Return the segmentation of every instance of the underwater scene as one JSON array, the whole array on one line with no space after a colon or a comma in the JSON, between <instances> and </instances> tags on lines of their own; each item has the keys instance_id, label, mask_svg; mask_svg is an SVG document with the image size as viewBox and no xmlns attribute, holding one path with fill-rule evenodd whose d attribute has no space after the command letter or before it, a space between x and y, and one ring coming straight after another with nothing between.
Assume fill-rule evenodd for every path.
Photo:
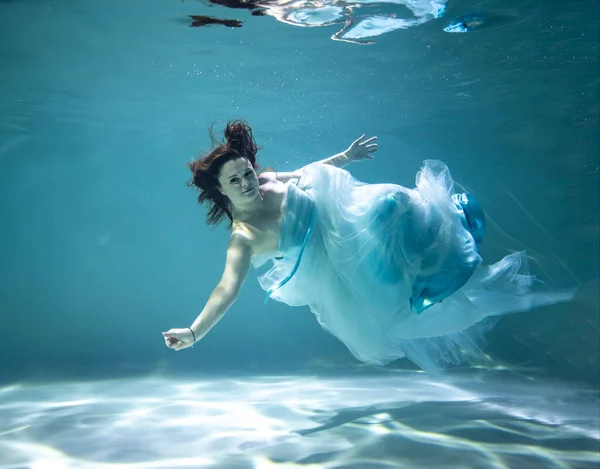
<instances>
[{"instance_id":1,"label":"underwater scene","mask_svg":"<svg viewBox=\"0 0 600 469\"><path fill-rule=\"evenodd\" d=\"M0 343L0 469L463 469L591 469L600 467L600 7L597 0L354 0L62 0L0 0L0 317L4 338Z\"/></svg>"}]
</instances>

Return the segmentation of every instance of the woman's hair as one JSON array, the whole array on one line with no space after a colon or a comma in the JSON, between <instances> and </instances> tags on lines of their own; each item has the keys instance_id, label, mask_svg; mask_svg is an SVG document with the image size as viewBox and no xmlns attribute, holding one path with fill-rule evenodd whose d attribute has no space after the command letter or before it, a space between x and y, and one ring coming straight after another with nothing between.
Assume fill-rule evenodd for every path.
<instances>
[{"instance_id":1,"label":"woman's hair","mask_svg":"<svg viewBox=\"0 0 600 469\"><path fill-rule=\"evenodd\" d=\"M232 160L239 158L246 158L255 170L258 168L256 161L257 146L253 136L251 127L245 122L241 120L235 120L227 123L224 133L225 140L222 144L216 140L211 127L209 132L213 145L217 143L216 147L199 158L191 161L188 166L193 175L188 183L190 187L194 186L199 190L198 204L208 204L207 225L217 225L226 215L230 222L229 228L233 219L230 200L219 191L220 185L218 179L222 166Z\"/></svg>"}]
</instances>

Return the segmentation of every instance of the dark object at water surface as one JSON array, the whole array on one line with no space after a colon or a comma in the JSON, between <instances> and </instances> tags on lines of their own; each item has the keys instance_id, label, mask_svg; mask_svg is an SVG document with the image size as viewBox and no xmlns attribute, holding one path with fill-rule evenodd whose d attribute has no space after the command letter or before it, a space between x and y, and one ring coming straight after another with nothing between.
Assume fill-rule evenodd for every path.
<instances>
[{"instance_id":1,"label":"dark object at water surface","mask_svg":"<svg viewBox=\"0 0 600 469\"><path fill-rule=\"evenodd\" d=\"M238 20L222 19L207 16L197 15L189 15L192 20L190 27L200 27L207 26L213 24L218 24L223 25L229 27L235 27L237 28L242 27L242 22Z\"/></svg>"}]
</instances>

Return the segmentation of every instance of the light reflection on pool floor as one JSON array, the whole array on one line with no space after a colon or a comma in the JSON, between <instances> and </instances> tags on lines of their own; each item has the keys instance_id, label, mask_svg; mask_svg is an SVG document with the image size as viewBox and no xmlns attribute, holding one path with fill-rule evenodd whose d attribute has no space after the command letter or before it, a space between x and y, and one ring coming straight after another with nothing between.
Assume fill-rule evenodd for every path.
<instances>
[{"instance_id":1,"label":"light reflection on pool floor","mask_svg":"<svg viewBox=\"0 0 600 469\"><path fill-rule=\"evenodd\" d=\"M545 383L501 374L457 375L436 379L422 373L404 372L380 376L337 378L286 376L193 379L170 376L127 380L17 384L0 388L0 469L201 468L229 469L336 468L360 469L407 468L597 468L599 463L600 423L598 394L558 383Z\"/></svg>"}]
</instances>

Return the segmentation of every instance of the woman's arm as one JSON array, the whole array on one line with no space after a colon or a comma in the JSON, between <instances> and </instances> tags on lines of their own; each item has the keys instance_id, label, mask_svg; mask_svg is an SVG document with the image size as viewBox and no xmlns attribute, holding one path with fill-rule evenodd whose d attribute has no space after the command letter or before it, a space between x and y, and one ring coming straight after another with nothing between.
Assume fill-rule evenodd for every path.
<instances>
[{"instance_id":1,"label":"woman's arm","mask_svg":"<svg viewBox=\"0 0 600 469\"><path fill-rule=\"evenodd\" d=\"M226 262L224 272L221 279L209 298L203 310L191 326L197 340L200 340L221 318L237 298L248 273L251 260L252 251L245 237L238 233L234 232L231 237L227 251Z\"/></svg>"},{"instance_id":2,"label":"woman's arm","mask_svg":"<svg viewBox=\"0 0 600 469\"><path fill-rule=\"evenodd\" d=\"M319 161L319 163L332 165L338 167L343 167L347 165L350 161L347 152L342 152L327 158Z\"/></svg>"},{"instance_id":3,"label":"woman's arm","mask_svg":"<svg viewBox=\"0 0 600 469\"><path fill-rule=\"evenodd\" d=\"M374 158L371 154L377 151L377 144L373 143L378 137L372 137L366 140L363 140L365 136L364 134L353 142L347 150L327 158L319 161L319 163L331 165L342 168L351 162ZM301 169L292 172L276 173L276 179L282 182L286 182L290 179L300 177L301 173L304 168L299 168Z\"/></svg>"},{"instance_id":4,"label":"woman's arm","mask_svg":"<svg viewBox=\"0 0 600 469\"><path fill-rule=\"evenodd\" d=\"M208 332L222 317L235 301L246 278L249 270L252 252L246 236L238 231L234 231L231 236L227 252L225 269L221 279L209 298L205 306L190 328L182 329L173 329L163 333L165 339L168 346L176 350L187 348L205 336Z\"/></svg>"}]
</instances>

